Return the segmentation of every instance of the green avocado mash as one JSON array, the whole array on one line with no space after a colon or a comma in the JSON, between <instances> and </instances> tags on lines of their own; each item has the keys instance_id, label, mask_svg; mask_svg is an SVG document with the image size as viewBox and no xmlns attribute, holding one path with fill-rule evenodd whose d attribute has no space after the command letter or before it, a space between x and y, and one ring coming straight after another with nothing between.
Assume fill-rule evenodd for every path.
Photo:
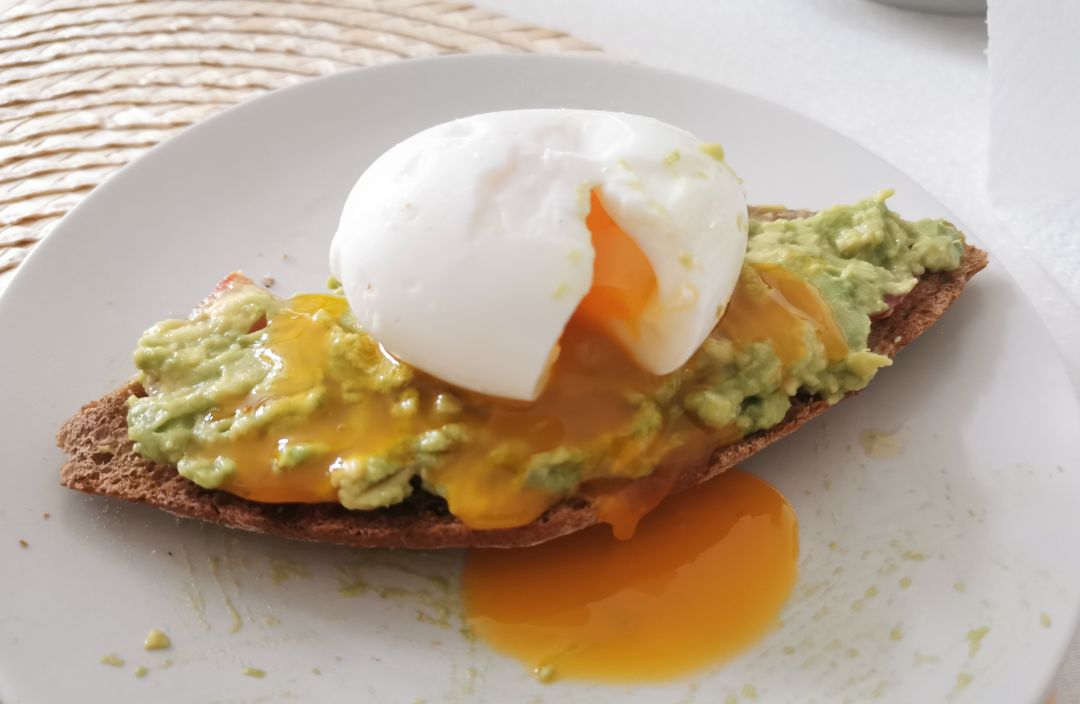
<instances>
[{"instance_id":1,"label":"green avocado mash","mask_svg":"<svg viewBox=\"0 0 1080 704\"><path fill-rule=\"evenodd\" d=\"M893 191L885 191L852 206L836 206L822 211L810 218L750 223L747 262L753 264L776 264L811 281L819 289L831 308L851 349L864 348L870 329L870 315L886 310L885 296L901 296L913 289L917 277L927 271L947 271L957 268L963 255L963 238L957 230L945 221L928 219L911 222L903 220L885 205Z\"/></svg>"},{"instance_id":2,"label":"green avocado mash","mask_svg":"<svg viewBox=\"0 0 1080 704\"><path fill-rule=\"evenodd\" d=\"M634 369L610 343L567 333L548 391L526 408L471 394L433 379L390 357L357 325L340 293L297 296L286 301L239 279L212 297L188 319L159 322L142 336L134 356L147 396L129 399L128 426L138 452L155 461L176 465L183 476L206 488L219 488L259 501L338 501L350 509L371 509L401 502L419 486L446 498L454 515L477 528L524 524L589 480L647 475L667 452L704 439L731 441L782 422L796 393L813 393L832 402L864 386L889 359L866 349L872 316L887 310L890 301L909 292L923 272L956 269L963 255L963 238L950 224L939 220L904 221L887 208L885 192L853 205L833 207L809 218L750 222L747 254L740 281L719 325L685 366L661 378ZM589 387L588 380L606 372L621 388Z\"/></svg>"},{"instance_id":3,"label":"green avocado mash","mask_svg":"<svg viewBox=\"0 0 1080 704\"><path fill-rule=\"evenodd\" d=\"M209 412L248 392L266 376L269 368L256 352L252 344L259 335L250 330L273 304L275 298L258 287L244 287L219 298L188 320L168 320L157 324L143 334L134 355L135 364L143 373L140 378L150 395L129 401L128 425L131 438L136 441L136 450L150 459L164 463L177 464L193 441L206 439L222 430L208 419Z\"/></svg>"}]
</instances>

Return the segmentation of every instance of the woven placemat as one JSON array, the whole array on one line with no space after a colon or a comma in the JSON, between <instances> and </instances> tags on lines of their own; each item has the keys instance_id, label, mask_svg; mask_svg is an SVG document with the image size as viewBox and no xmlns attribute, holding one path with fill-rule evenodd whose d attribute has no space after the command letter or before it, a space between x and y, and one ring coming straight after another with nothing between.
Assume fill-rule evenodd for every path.
<instances>
[{"instance_id":1,"label":"woven placemat","mask_svg":"<svg viewBox=\"0 0 1080 704\"><path fill-rule=\"evenodd\" d=\"M138 2L127 0L19 1L0 11L0 280L9 276L30 250L73 207L108 176L162 140L223 109L277 88L352 67L457 52L543 52L594 51L592 46L556 31L537 27L468 5L426 0L186 0Z\"/></svg>"}]
</instances>

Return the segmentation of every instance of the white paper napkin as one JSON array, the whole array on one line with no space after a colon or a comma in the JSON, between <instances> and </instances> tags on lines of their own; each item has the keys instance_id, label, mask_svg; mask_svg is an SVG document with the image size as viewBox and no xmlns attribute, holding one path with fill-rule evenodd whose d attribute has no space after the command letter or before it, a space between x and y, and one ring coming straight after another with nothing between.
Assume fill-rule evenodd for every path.
<instances>
[{"instance_id":1,"label":"white paper napkin","mask_svg":"<svg viewBox=\"0 0 1080 704\"><path fill-rule=\"evenodd\" d=\"M1075 0L990 0L988 12L990 100L989 190L992 203L1018 244L1026 249L1058 287L1058 295L1034 301L1052 328L1066 358L1074 363L1073 374L1077 381L1076 358L1080 353L1080 43L1080 3Z\"/></svg>"}]
</instances>

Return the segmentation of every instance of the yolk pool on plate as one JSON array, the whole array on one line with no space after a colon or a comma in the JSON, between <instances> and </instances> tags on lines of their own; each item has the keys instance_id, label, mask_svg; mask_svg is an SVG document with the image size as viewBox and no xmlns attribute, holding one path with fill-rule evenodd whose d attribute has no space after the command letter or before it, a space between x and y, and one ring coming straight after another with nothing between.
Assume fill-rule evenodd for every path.
<instances>
[{"instance_id":1,"label":"yolk pool on plate","mask_svg":"<svg viewBox=\"0 0 1080 704\"><path fill-rule=\"evenodd\" d=\"M798 549L797 522L793 509L774 487L750 474L733 469L704 484L670 498L642 520L631 540L618 541L604 525L531 548L474 550L469 553L463 577L464 602L471 630L494 649L522 661L543 679L564 678L615 682L654 681L682 675L726 659L755 642L776 624L778 615L795 582Z\"/></svg>"}]
</instances>

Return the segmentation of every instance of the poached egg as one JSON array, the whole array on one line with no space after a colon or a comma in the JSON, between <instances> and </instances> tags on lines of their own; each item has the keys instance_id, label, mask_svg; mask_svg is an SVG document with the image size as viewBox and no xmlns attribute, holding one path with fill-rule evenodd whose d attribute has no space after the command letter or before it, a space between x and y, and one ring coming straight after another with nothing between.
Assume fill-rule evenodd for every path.
<instances>
[{"instance_id":1,"label":"poached egg","mask_svg":"<svg viewBox=\"0 0 1080 704\"><path fill-rule=\"evenodd\" d=\"M648 117L604 111L537 109L480 114L437 125L402 141L378 158L360 177L347 199L331 248L330 266L361 326L396 357L444 381L483 394L526 401L539 397L560 350L559 339L573 318L613 338L642 369L661 376L685 364L716 325L735 286L744 258L748 225L746 201L738 178L724 160L719 145L707 144L685 130Z\"/></svg>"}]
</instances>

